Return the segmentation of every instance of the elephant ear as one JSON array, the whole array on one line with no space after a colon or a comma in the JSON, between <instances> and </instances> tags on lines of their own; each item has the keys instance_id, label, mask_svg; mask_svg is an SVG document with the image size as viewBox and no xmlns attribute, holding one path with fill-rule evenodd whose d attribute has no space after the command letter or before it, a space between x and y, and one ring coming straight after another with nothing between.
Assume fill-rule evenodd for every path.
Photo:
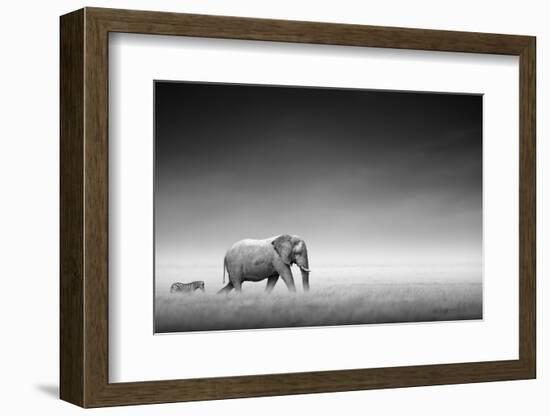
<instances>
[{"instance_id":1,"label":"elephant ear","mask_svg":"<svg viewBox=\"0 0 550 416\"><path fill-rule=\"evenodd\" d=\"M290 235L282 235L273 240L272 244L279 255L285 264L290 265L291 263L292 244Z\"/></svg>"}]
</instances>

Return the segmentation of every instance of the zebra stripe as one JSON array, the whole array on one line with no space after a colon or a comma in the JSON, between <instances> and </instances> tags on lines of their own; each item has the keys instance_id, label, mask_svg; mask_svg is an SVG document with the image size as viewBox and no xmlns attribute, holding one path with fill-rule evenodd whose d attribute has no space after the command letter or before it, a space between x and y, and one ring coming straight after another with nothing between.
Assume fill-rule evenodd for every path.
<instances>
[{"instance_id":1,"label":"zebra stripe","mask_svg":"<svg viewBox=\"0 0 550 416\"><path fill-rule=\"evenodd\" d=\"M198 289L202 291L206 290L205 289L205 286L204 281L194 281L190 283L185 283L177 282L172 284L170 288L170 293L180 292L187 293L191 293Z\"/></svg>"}]
</instances>

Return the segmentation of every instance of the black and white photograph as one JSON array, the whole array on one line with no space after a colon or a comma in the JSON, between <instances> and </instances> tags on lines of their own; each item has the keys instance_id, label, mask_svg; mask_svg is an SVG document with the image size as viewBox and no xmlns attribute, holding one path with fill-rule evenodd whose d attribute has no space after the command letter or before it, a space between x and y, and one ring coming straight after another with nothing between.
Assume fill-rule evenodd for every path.
<instances>
[{"instance_id":1,"label":"black and white photograph","mask_svg":"<svg viewBox=\"0 0 550 416\"><path fill-rule=\"evenodd\" d=\"M160 333L449 321L483 320L483 98L482 94L354 89L276 85L261 85L155 80L154 97L154 332Z\"/></svg>"}]
</instances>

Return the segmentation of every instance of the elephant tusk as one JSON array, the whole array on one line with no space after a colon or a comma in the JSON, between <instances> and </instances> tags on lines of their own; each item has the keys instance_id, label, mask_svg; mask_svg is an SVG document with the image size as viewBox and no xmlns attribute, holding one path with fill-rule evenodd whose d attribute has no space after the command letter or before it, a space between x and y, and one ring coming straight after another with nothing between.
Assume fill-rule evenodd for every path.
<instances>
[{"instance_id":1,"label":"elephant tusk","mask_svg":"<svg viewBox=\"0 0 550 416\"><path fill-rule=\"evenodd\" d=\"M311 272L311 270L305 267L301 266L298 267L303 271L307 272Z\"/></svg>"}]
</instances>

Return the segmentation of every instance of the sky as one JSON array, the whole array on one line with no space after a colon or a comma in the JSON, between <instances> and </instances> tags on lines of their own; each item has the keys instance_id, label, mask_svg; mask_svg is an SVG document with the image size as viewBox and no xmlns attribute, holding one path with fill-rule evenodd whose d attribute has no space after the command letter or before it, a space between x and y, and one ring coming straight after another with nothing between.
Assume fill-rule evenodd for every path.
<instances>
[{"instance_id":1,"label":"sky","mask_svg":"<svg viewBox=\"0 0 550 416\"><path fill-rule=\"evenodd\" d=\"M307 243L311 265L337 266L371 264L481 264L482 250L482 95L403 92L367 90L155 81L155 262L162 266L181 264L221 265L225 252L234 242L244 238L265 238L284 233L300 235Z\"/></svg>"}]
</instances>

